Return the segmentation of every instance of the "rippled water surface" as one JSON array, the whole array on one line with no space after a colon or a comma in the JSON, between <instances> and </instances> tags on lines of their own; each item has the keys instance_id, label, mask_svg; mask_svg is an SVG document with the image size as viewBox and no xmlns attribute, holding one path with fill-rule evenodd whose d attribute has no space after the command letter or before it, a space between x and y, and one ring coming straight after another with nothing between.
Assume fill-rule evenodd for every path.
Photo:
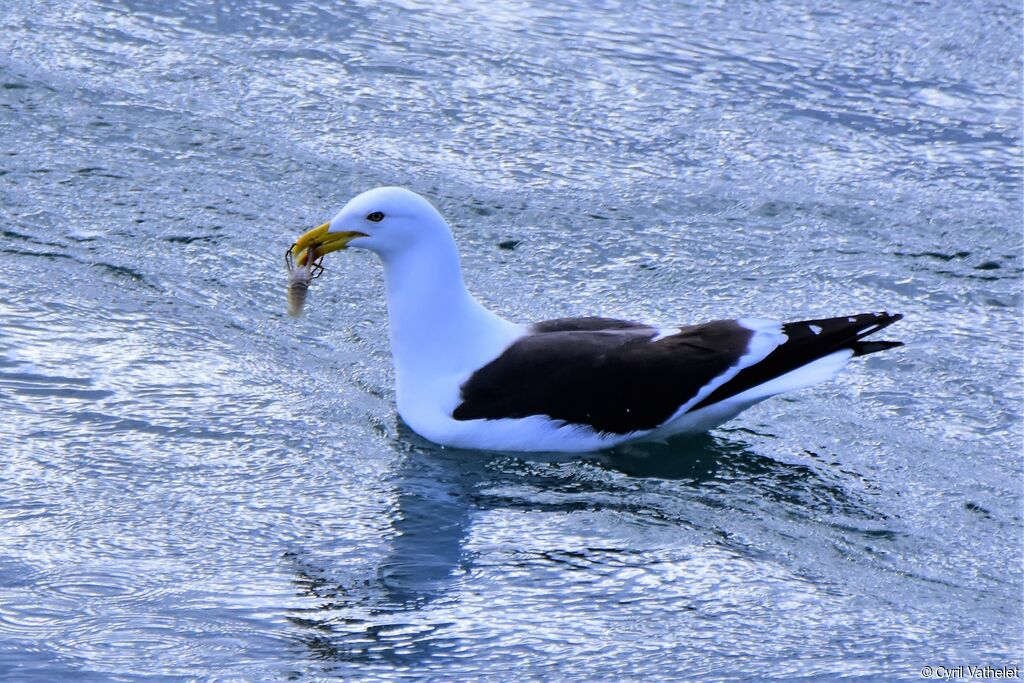
<instances>
[{"instance_id":1,"label":"rippled water surface","mask_svg":"<svg viewBox=\"0 0 1024 683\"><path fill-rule=\"evenodd\" d=\"M1019 2L535 3L152 0L39 2L7 0L0 21L0 679L192 679L297 680L395 676L590 679L833 677L918 680L922 666L1022 664L1021 8ZM301 320L285 315L282 253L297 233L327 219L353 194L379 184L404 184L432 198L455 227L472 290L514 320L594 313L672 323L748 314L796 319L889 308L907 316L892 332L909 346L862 360L834 382L761 404L706 438L575 457L445 451L413 435L396 420L379 264L370 254L351 252L330 259Z\"/></svg>"}]
</instances>

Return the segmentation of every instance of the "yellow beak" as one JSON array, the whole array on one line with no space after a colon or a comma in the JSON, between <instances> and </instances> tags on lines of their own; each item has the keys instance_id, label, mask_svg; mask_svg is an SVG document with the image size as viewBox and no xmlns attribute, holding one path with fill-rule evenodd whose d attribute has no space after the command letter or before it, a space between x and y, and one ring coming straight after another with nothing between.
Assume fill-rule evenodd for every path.
<instances>
[{"instance_id":1,"label":"yellow beak","mask_svg":"<svg viewBox=\"0 0 1024 683\"><path fill-rule=\"evenodd\" d=\"M350 241L359 237L366 237L366 233L351 231L329 233L329 222L302 234L292 246L291 252L296 261L300 266L304 266L309 261L315 261L330 252L345 249Z\"/></svg>"}]
</instances>

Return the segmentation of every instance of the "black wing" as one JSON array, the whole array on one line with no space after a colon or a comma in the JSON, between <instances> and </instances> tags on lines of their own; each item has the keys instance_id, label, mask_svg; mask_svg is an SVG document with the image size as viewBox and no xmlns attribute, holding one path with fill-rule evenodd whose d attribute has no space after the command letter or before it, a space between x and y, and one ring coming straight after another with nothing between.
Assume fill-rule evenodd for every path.
<instances>
[{"instance_id":1,"label":"black wing","mask_svg":"<svg viewBox=\"0 0 1024 683\"><path fill-rule=\"evenodd\" d=\"M652 341L658 333L651 327L632 323L598 318L552 320L535 326L532 333L516 341L503 354L473 374L461 388L462 403L452 412L455 420L518 418L541 415L574 424L588 425L598 432L622 433L657 428L710 382L736 364L747 351L753 332L735 321L718 321L680 329L679 333Z\"/></svg>"},{"instance_id":2,"label":"black wing","mask_svg":"<svg viewBox=\"0 0 1024 683\"><path fill-rule=\"evenodd\" d=\"M620 434L656 428L697 395L699 391L734 366L747 351L754 332L736 321L719 321L683 328L676 334L656 339L657 331L648 325L602 318L572 318L535 324L531 333L515 342L499 357L473 374L461 388L462 403L452 412L456 420L518 418L541 414L567 423L591 426L595 431ZM742 370L689 409L694 410L722 401L839 350L850 349L855 357L903 345L895 341L863 341L863 338L903 318L900 314L872 313L853 316L795 322L781 325L787 339L759 362Z\"/></svg>"}]
</instances>

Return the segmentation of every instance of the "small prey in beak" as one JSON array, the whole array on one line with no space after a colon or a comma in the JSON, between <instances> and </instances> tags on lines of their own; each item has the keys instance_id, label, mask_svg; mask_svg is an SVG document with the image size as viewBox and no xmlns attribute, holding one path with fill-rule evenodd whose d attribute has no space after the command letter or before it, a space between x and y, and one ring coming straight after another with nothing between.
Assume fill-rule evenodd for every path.
<instances>
[{"instance_id":1,"label":"small prey in beak","mask_svg":"<svg viewBox=\"0 0 1024 683\"><path fill-rule=\"evenodd\" d=\"M308 254L303 254L303 265L296 265L293 255L294 245L285 252L285 258L288 275L287 295L288 301L288 311L291 316L297 316L301 314L307 295L307 291L311 281L321 275L324 270L321 264L322 256L318 259L314 260L306 258Z\"/></svg>"},{"instance_id":2,"label":"small prey in beak","mask_svg":"<svg viewBox=\"0 0 1024 683\"><path fill-rule=\"evenodd\" d=\"M309 285L313 279L320 277L324 271L322 264L323 257L328 253L346 248L350 241L359 237L366 237L365 233L350 231L331 233L328 222L301 235L296 242L287 249L285 257L288 274L288 304L290 316L298 316L301 312L305 302Z\"/></svg>"}]
</instances>

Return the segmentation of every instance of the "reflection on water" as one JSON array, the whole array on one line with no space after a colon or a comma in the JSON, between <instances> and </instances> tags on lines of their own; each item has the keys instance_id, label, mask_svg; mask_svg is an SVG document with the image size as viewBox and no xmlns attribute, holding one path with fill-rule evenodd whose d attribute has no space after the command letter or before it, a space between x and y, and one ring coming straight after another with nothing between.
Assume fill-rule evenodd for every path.
<instances>
[{"instance_id":1,"label":"reflection on water","mask_svg":"<svg viewBox=\"0 0 1024 683\"><path fill-rule=\"evenodd\" d=\"M792 514L810 517L826 514L859 517L861 522L845 530L892 540L893 532L864 528L863 523L877 522L881 516L806 465L784 463L753 453L742 441L710 436L681 438L665 443L634 444L614 451L580 456L561 454L500 454L446 449L430 444L400 423L397 431L407 448L388 480L394 502L388 534L388 551L371 575L337 578L338 566L318 566L314 556L289 550L284 557L294 569L296 586L317 605L292 612L289 619L303 630L300 639L316 658L341 663L418 667L464 646L449 631L453 624L431 606L458 601L458 591L473 582L474 556L466 547L475 518L503 509L554 514L600 509L673 527L694 525L689 515L676 516L674 506L691 499L711 508L748 506L753 514L767 500L786 505ZM604 563L610 555L631 554L625 549L581 546L544 554L545 561L584 570L593 562ZM672 482L674 498L668 506L645 494L644 485L636 478ZM730 552L750 551L723 534L714 541ZM626 475L610 479L579 473L594 467ZM744 504L742 491L749 491L750 499Z\"/></svg>"},{"instance_id":2,"label":"reflection on water","mask_svg":"<svg viewBox=\"0 0 1024 683\"><path fill-rule=\"evenodd\" d=\"M409 451L389 480L395 502L388 534L388 551L369 577L351 577L347 583L334 579L335 567L314 567L314 558L292 554L287 558L294 563L299 589L320 603L315 607L296 612L289 618L304 629L300 638L317 658L347 662L369 661L411 667L432 657L438 647L451 648L455 644L445 635L445 623L433 620L425 610L436 601L452 600L448 592L459 575L471 571L471 562L463 549L477 508L474 492L476 480L485 470L465 472L458 458L445 457L435 458L417 448Z\"/></svg>"}]
</instances>

